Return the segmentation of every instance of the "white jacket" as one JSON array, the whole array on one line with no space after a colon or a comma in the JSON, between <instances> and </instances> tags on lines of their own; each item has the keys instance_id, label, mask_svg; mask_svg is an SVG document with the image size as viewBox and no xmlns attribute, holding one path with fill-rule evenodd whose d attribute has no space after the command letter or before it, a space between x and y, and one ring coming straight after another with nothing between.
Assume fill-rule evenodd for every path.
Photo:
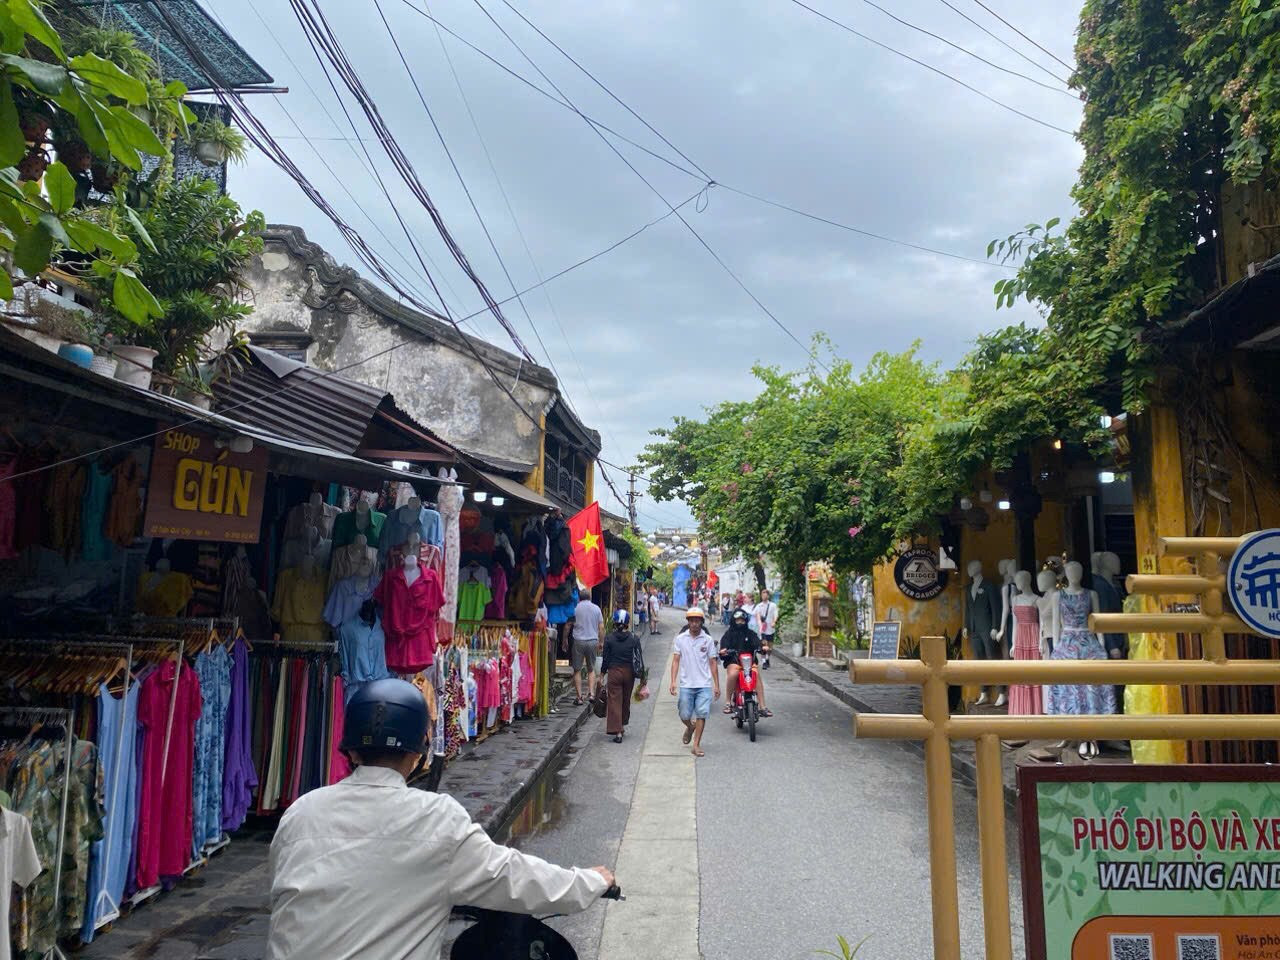
<instances>
[{"instance_id":1,"label":"white jacket","mask_svg":"<svg viewBox=\"0 0 1280 960\"><path fill-rule=\"evenodd\" d=\"M345 781L305 794L284 813L270 851L272 909L267 960L398 960L440 957L450 909L455 904L526 913L584 911L606 891L604 878L593 870L561 868L493 842L453 798L407 787L399 772L379 767L358 767Z\"/></svg>"}]
</instances>

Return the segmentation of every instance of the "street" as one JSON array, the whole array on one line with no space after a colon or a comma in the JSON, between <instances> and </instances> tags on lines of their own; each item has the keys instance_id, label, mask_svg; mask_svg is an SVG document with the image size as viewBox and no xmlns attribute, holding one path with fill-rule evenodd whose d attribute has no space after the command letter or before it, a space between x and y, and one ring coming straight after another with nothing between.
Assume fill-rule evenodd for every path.
<instances>
[{"instance_id":1,"label":"street","mask_svg":"<svg viewBox=\"0 0 1280 960\"><path fill-rule=\"evenodd\" d=\"M551 793L542 793L530 814L534 822L517 826L512 843L553 861L586 865L615 862L627 902L595 906L585 914L552 922L575 944L582 960L615 960L642 955L711 960L773 960L813 956L819 949L837 949L836 935L865 943L858 960L915 960L930 953L929 872L921 757L893 743L853 740L850 709L776 660L766 676L767 700L776 717L761 723L755 745L715 708L703 744L707 756L695 761L678 740L681 729L665 681L670 644L670 611L664 635L644 638L655 697L634 707L628 736L616 745L594 719L581 730ZM982 918L973 791L958 783L956 811L963 956L982 955ZM1009 832L1014 954L1021 957L1021 901L1016 863L1016 834ZM692 803L697 817L685 824L684 803Z\"/></svg>"}]
</instances>

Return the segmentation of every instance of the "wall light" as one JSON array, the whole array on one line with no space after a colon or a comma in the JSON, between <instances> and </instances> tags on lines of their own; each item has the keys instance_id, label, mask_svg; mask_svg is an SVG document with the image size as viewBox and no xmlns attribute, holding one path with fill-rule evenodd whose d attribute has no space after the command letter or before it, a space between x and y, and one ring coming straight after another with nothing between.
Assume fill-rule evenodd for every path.
<instances>
[{"instance_id":1,"label":"wall light","mask_svg":"<svg viewBox=\"0 0 1280 960\"><path fill-rule=\"evenodd\" d=\"M1098 475L1099 484L1110 484L1116 482L1116 474L1112 471L1100 471Z\"/></svg>"},{"instance_id":2,"label":"wall light","mask_svg":"<svg viewBox=\"0 0 1280 960\"><path fill-rule=\"evenodd\" d=\"M1003 511L1007 511L1011 509L1011 503L1008 499L1003 499L997 502L997 508Z\"/></svg>"},{"instance_id":3,"label":"wall light","mask_svg":"<svg viewBox=\"0 0 1280 960\"><path fill-rule=\"evenodd\" d=\"M959 506L962 511L970 511L973 507L973 502L970 497L964 496L959 501Z\"/></svg>"},{"instance_id":4,"label":"wall light","mask_svg":"<svg viewBox=\"0 0 1280 960\"><path fill-rule=\"evenodd\" d=\"M408 461L398 460L394 460L389 464L393 469L406 472L410 470L411 465Z\"/></svg>"},{"instance_id":5,"label":"wall light","mask_svg":"<svg viewBox=\"0 0 1280 960\"><path fill-rule=\"evenodd\" d=\"M993 496L990 490L984 487L984 488L979 495L981 502L986 503L992 502Z\"/></svg>"},{"instance_id":6,"label":"wall light","mask_svg":"<svg viewBox=\"0 0 1280 960\"><path fill-rule=\"evenodd\" d=\"M1060 439L1055 439L1052 443L1053 449L1057 450L1061 450L1063 447L1063 441Z\"/></svg>"},{"instance_id":7,"label":"wall light","mask_svg":"<svg viewBox=\"0 0 1280 960\"><path fill-rule=\"evenodd\" d=\"M505 505L505 497L501 496L494 496L491 501L492 505L499 507Z\"/></svg>"},{"instance_id":8,"label":"wall light","mask_svg":"<svg viewBox=\"0 0 1280 960\"><path fill-rule=\"evenodd\" d=\"M473 492L473 498L475 502L484 503L488 498L488 492L481 490L477 490Z\"/></svg>"}]
</instances>

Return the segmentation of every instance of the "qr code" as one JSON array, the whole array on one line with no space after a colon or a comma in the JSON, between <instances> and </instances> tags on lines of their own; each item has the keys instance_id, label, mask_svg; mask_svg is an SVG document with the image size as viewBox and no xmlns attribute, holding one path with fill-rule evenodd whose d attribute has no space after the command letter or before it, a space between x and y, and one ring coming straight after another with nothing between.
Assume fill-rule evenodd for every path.
<instances>
[{"instance_id":1,"label":"qr code","mask_svg":"<svg viewBox=\"0 0 1280 960\"><path fill-rule=\"evenodd\" d=\"M1113 934L1110 938L1110 949L1109 960L1154 960L1153 939L1152 935L1117 935Z\"/></svg>"},{"instance_id":2,"label":"qr code","mask_svg":"<svg viewBox=\"0 0 1280 960\"><path fill-rule=\"evenodd\" d=\"M1177 960L1221 960L1220 941L1218 935L1180 935L1177 940L1178 944Z\"/></svg>"}]
</instances>

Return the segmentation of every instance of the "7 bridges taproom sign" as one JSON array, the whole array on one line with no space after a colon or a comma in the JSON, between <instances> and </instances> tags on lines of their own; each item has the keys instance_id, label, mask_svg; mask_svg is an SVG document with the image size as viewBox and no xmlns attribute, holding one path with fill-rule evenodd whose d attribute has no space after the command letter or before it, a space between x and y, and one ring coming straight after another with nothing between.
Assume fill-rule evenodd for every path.
<instances>
[{"instance_id":1,"label":"7 bridges taproom sign","mask_svg":"<svg viewBox=\"0 0 1280 960\"><path fill-rule=\"evenodd\" d=\"M1024 904L1028 960L1280 960L1280 769L1264 765L1076 766L1025 764L1018 767L1021 814Z\"/></svg>"},{"instance_id":2,"label":"7 bridges taproom sign","mask_svg":"<svg viewBox=\"0 0 1280 960\"><path fill-rule=\"evenodd\" d=\"M234 453L227 445L219 446L212 435L184 429L168 429L157 435L152 457L143 534L152 537L245 543L255 543L259 540L267 470L267 451L257 445L247 453Z\"/></svg>"}]
</instances>

